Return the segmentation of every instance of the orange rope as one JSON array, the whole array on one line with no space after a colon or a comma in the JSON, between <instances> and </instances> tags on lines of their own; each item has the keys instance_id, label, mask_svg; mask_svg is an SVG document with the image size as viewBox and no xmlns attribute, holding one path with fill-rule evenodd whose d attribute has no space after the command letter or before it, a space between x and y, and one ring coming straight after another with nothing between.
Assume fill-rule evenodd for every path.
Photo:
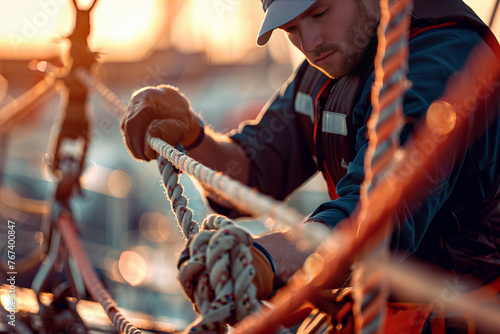
<instances>
[{"instance_id":1,"label":"orange rope","mask_svg":"<svg viewBox=\"0 0 500 334\"><path fill-rule=\"evenodd\" d=\"M100 303L111 321L117 330L122 334L140 334L142 332L132 325L119 310L115 302L98 277L93 268L80 241L74 225L73 219L69 212L62 212L57 219L57 224L61 233L62 237L69 252L76 262L83 278L86 287L94 300Z\"/></svg>"},{"instance_id":2,"label":"orange rope","mask_svg":"<svg viewBox=\"0 0 500 334\"><path fill-rule=\"evenodd\" d=\"M364 217L370 214L370 207L367 201L370 192L376 184L375 178L379 178L389 172L394 161L394 155L399 146L400 129L403 122L403 96L407 88L407 73L408 41L407 34L410 24L409 14L412 0L380 0L381 18L377 32L378 46L374 64L375 77L371 96L372 112L367 123L368 145L364 162L365 178L360 191L360 214L358 218L358 231L365 227L361 223ZM375 262L379 264L386 263L389 259L389 236L392 230L392 219L387 216L385 224L381 227L384 231L384 236L372 250L359 260L353 273L354 308L355 332L366 334L371 333L383 333L385 321L385 307L388 295L388 283L384 274L379 267L374 267L369 264Z\"/></svg>"}]
</instances>

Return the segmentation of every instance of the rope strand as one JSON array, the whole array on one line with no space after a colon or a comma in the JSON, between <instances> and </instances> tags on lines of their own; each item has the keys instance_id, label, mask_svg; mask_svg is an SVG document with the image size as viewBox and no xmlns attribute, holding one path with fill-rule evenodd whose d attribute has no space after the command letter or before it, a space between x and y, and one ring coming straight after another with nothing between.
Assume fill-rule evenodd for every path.
<instances>
[{"instance_id":1,"label":"rope strand","mask_svg":"<svg viewBox=\"0 0 500 334\"><path fill-rule=\"evenodd\" d=\"M184 239L188 239L199 232L199 226L193 219L193 212L187 206L188 201L187 200L183 193L184 188L178 183L179 174L172 165L164 158L160 156L158 160L159 169L162 176L162 182L165 189L165 192L170 202L178 224L183 234Z\"/></svg>"}]
</instances>

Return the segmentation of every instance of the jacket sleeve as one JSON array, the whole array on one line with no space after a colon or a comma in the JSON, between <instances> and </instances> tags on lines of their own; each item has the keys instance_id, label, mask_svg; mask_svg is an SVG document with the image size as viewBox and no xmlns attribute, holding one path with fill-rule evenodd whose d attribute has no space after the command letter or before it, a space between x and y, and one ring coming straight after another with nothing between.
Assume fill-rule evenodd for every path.
<instances>
[{"instance_id":1,"label":"jacket sleeve","mask_svg":"<svg viewBox=\"0 0 500 334\"><path fill-rule=\"evenodd\" d=\"M454 77L456 72L460 70L473 47L482 40L476 32L460 28L446 28L426 31L412 39L409 44L410 50L408 78L412 86L405 94L403 104L405 123L401 133L400 142L403 147L410 137L414 127L425 115L431 103L442 95L449 79ZM436 161L425 171L425 178L418 190L398 204L395 215L395 227L392 238L391 246L398 257L404 258L414 252L421 242L433 218L450 196L458 178L469 139L468 129L466 127L458 142ZM367 146L366 123L371 112L371 107L369 99L373 78L373 73L366 85L361 99L354 109L354 126L358 129L356 141L356 157L348 166L347 174L337 184L338 199L324 203L318 207L308 219L310 221L319 221L333 227L353 212L359 201L360 186L364 179L363 162ZM419 167L417 162L415 168Z\"/></svg>"},{"instance_id":2,"label":"jacket sleeve","mask_svg":"<svg viewBox=\"0 0 500 334\"><path fill-rule=\"evenodd\" d=\"M271 196L278 200L283 200L292 192L312 176L317 170L316 166L300 124L300 116L294 111L294 100L300 67L283 87L265 106L256 120L242 124L237 132L230 137L239 144L245 152L250 161L250 173L249 186L257 189L261 192Z\"/></svg>"}]
</instances>

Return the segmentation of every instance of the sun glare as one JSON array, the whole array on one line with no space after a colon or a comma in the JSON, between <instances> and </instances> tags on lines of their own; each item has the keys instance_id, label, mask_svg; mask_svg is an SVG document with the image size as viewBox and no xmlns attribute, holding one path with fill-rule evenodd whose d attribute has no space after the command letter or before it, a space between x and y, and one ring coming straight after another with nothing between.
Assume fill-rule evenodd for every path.
<instances>
[{"instance_id":1,"label":"sun glare","mask_svg":"<svg viewBox=\"0 0 500 334\"><path fill-rule=\"evenodd\" d=\"M263 15L260 1L222 0L99 0L92 12L93 20L93 29L89 41L91 49L101 54L100 61L136 61L142 58L156 46L166 41L164 34L169 36L167 44L184 53L203 52L210 62L215 64L241 62L251 63L261 58L268 49L276 55L290 52L281 44L287 44L279 40L280 47L273 47L275 36L271 39L269 48L256 48L256 37ZM3 1L0 13L0 57L6 59L50 58L60 56L67 46L62 39L73 30L75 12L71 0L24 0L20 1ZM495 0L465 0L485 22L489 23ZM497 12L497 17L492 28L498 37L500 33L500 16ZM93 0L77 0L81 9L88 9Z\"/></svg>"},{"instance_id":2,"label":"sun glare","mask_svg":"<svg viewBox=\"0 0 500 334\"><path fill-rule=\"evenodd\" d=\"M154 45L163 31L167 14L166 2L161 0L100 0L92 11L92 32L89 39L90 49L101 53L101 60L126 61L131 61L142 58ZM20 59L57 57L64 49L64 37L69 35L73 29L75 12L71 0L26 0L22 1L3 2L3 8L0 12L0 42L1 58ZM80 9L87 9L91 3L91 0L78 1Z\"/></svg>"},{"instance_id":3,"label":"sun glare","mask_svg":"<svg viewBox=\"0 0 500 334\"><path fill-rule=\"evenodd\" d=\"M209 61L214 64L238 62L253 62L255 57L259 57L264 51L256 48L256 35L262 14L259 2L247 1L221 1L189 0L174 21L171 37L172 45L185 53L205 52ZM252 49L255 54L248 54Z\"/></svg>"}]
</instances>

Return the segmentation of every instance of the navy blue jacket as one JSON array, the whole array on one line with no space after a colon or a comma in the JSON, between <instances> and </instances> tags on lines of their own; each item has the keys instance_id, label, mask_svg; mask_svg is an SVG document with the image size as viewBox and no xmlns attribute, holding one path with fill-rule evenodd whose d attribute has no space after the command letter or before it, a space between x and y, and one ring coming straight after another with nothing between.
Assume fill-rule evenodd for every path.
<instances>
[{"instance_id":1,"label":"navy blue jacket","mask_svg":"<svg viewBox=\"0 0 500 334\"><path fill-rule=\"evenodd\" d=\"M333 227L353 212L359 200L359 189L364 177L363 162L367 145L366 123L371 111L370 92L373 81L372 59L369 51L360 72L337 80L331 80L304 62L289 80L264 108L257 120L246 124L231 136L246 152L251 164L249 185L279 200L284 200L315 173L321 171L328 183L332 200L322 204L310 215L309 220L323 222ZM478 278L488 283L500 274L500 151L499 90L485 92L497 96L478 106L489 111L488 116L473 121L469 127L462 127L460 140L427 171L426 187L399 203L395 217L397 223L392 238L391 246L397 256L404 259L410 255L468 277ZM458 25L421 29L409 42L410 53L408 78L413 85L404 95L404 114L406 123L401 136L401 145L405 143L417 122L424 117L429 106L442 95L449 80L454 80L475 47L484 41L481 31ZM484 74L483 80L497 80ZM499 81L493 81L493 88L500 86ZM414 29L422 22L414 20Z\"/></svg>"}]
</instances>

